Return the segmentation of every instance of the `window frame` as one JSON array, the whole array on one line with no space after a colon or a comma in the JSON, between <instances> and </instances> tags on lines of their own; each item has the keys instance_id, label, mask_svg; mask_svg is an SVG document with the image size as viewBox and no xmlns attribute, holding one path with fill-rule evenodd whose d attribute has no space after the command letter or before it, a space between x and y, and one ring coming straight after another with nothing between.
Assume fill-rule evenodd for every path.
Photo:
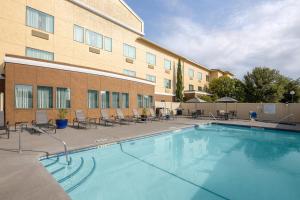
<instances>
[{"instance_id":1,"label":"window frame","mask_svg":"<svg viewBox=\"0 0 300 200\"><path fill-rule=\"evenodd\" d=\"M99 107L99 92L97 90L89 89L88 92L88 99L87 97L88 101L88 109L98 109ZM90 104L90 92L92 92L96 93L97 97L96 95L96 102L95 100L96 104L96 107L91 107Z\"/></svg>"},{"instance_id":2,"label":"window frame","mask_svg":"<svg viewBox=\"0 0 300 200\"><path fill-rule=\"evenodd\" d=\"M56 87L56 107L54 108L59 109L71 109L71 98L72 100L71 96L72 98L71 93L71 89L66 87ZM58 107L58 94L57 96L58 89L67 89L69 92L69 97L70 95L69 102L69 108L67 105L65 108L61 107Z\"/></svg>"},{"instance_id":3,"label":"window frame","mask_svg":"<svg viewBox=\"0 0 300 200\"><path fill-rule=\"evenodd\" d=\"M156 66L156 55L152 53L148 52L146 54L146 61L148 65L151 65ZM149 61L149 57L147 56L152 56L153 59L154 57L154 63L150 63Z\"/></svg>"},{"instance_id":4,"label":"window frame","mask_svg":"<svg viewBox=\"0 0 300 200\"><path fill-rule=\"evenodd\" d=\"M156 83L156 76L154 75L146 74L146 80L150 81L151 82ZM151 78L150 77L154 78L154 82Z\"/></svg>"},{"instance_id":5,"label":"window frame","mask_svg":"<svg viewBox=\"0 0 300 200\"><path fill-rule=\"evenodd\" d=\"M100 91L100 98L98 98L102 100L100 100L101 102L100 101L101 106L100 104L100 109L109 109L110 107L110 91ZM106 105L104 108L103 103L103 94L105 94L105 105Z\"/></svg>"},{"instance_id":6,"label":"window frame","mask_svg":"<svg viewBox=\"0 0 300 200\"><path fill-rule=\"evenodd\" d=\"M37 101L36 106L37 104L37 109L41 110L52 109L54 108L54 88L51 86L37 85L37 92L36 97L37 95ZM51 88L51 106L48 107L50 108L40 108L39 105L39 96L38 94L39 88Z\"/></svg>"},{"instance_id":7,"label":"window frame","mask_svg":"<svg viewBox=\"0 0 300 200\"><path fill-rule=\"evenodd\" d=\"M85 42L85 28L76 24L74 24L73 27L73 41L84 44ZM83 37L82 35L83 39L82 37L82 42L75 39L75 27L81 28L83 32Z\"/></svg>"},{"instance_id":8,"label":"window frame","mask_svg":"<svg viewBox=\"0 0 300 200\"><path fill-rule=\"evenodd\" d=\"M189 68L188 71L188 75L190 79L193 79L195 74L195 70L191 68Z\"/></svg>"},{"instance_id":9,"label":"window frame","mask_svg":"<svg viewBox=\"0 0 300 200\"><path fill-rule=\"evenodd\" d=\"M54 34L55 30L55 18L54 16L42 11L36 9L29 6L26 6L26 14L25 18L26 16L25 22L26 20L26 26L42 31L49 33ZM50 16L48 17L52 18L52 23L53 21L52 27L52 31L43 30L43 29L39 27L39 23L38 22L38 27L35 27L31 25L29 25L28 18L28 9L34 10L34 11L38 12L39 16L38 14L38 21L40 16L41 15Z\"/></svg>"},{"instance_id":10,"label":"window frame","mask_svg":"<svg viewBox=\"0 0 300 200\"><path fill-rule=\"evenodd\" d=\"M90 47L101 49L103 49L103 35L97 32L93 31L89 29L85 29L85 44L89 46ZM90 35L86 32L94 33L93 34L100 36L101 46L99 47L95 45L91 44L88 44L88 40L87 37L91 37L87 35ZM91 42L90 38L89 41Z\"/></svg>"},{"instance_id":11,"label":"window frame","mask_svg":"<svg viewBox=\"0 0 300 200\"><path fill-rule=\"evenodd\" d=\"M136 58L136 47L128 44L127 43L123 43L123 56L127 58L135 60ZM134 49L134 57L130 57L130 56L125 54L126 50L125 52L125 47L127 47L133 49ZM130 54L129 51L128 54Z\"/></svg>"},{"instance_id":12,"label":"window frame","mask_svg":"<svg viewBox=\"0 0 300 200\"><path fill-rule=\"evenodd\" d=\"M111 37L103 36L103 50L107 51L108 52L112 52L112 49L113 42ZM111 47L110 49L108 49L106 47L106 40L109 39L111 44L110 48Z\"/></svg>"},{"instance_id":13,"label":"window frame","mask_svg":"<svg viewBox=\"0 0 300 200\"><path fill-rule=\"evenodd\" d=\"M54 56L54 52L51 52L39 49L29 47L25 47L25 53L26 57L37 59L50 61L54 61L55 57ZM29 49L40 52L41 53L47 53L51 55L52 57L52 59L46 59L30 56L28 54L28 50L31 50Z\"/></svg>"},{"instance_id":14,"label":"window frame","mask_svg":"<svg viewBox=\"0 0 300 200\"><path fill-rule=\"evenodd\" d=\"M167 59L164 59L164 69L167 70L171 71L172 69L172 61ZM169 68L166 67L166 63L169 63L170 64Z\"/></svg>"},{"instance_id":15,"label":"window frame","mask_svg":"<svg viewBox=\"0 0 300 200\"><path fill-rule=\"evenodd\" d=\"M166 79L165 77L164 81L164 85L165 89L171 89L172 87L172 81L170 79ZM169 84L169 87L167 87L166 82L167 80Z\"/></svg>"},{"instance_id":16,"label":"window frame","mask_svg":"<svg viewBox=\"0 0 300 200\"><path fill-rule=\"evenodd\" d=\"M198 72L197 75L198 81L202 81L203 80L203 76L202 72ZM198 78L201 77L200 79ZM202 76L199 76L200 75Z\"/></svg>"},{"instance_id":17,"label":"window frame","mask_svg":"<svg viewBox=\"0 0 300 200\"><path fill-rule=\"evenodd\" d=\"M33 101L34 97L33 90L33 85L28 84L24 84L20 83L21 84L15 84L14 87L14 101L15 109L20 110L28 110L33 109ZM26 86L31 87L31 107L26 108L22 107L23 108L17 108L16 95L16 86Z\"/></svg>"}]
</instances>

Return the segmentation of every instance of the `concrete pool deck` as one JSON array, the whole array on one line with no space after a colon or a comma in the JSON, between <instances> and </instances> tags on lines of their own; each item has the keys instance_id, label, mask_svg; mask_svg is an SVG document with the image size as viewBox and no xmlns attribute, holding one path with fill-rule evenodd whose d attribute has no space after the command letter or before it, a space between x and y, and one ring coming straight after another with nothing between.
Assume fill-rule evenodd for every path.
<instances>
[{"instance_id":1,"label":"concrete pool deck","mask_svg":"<svg viewBox=\"0 0 300 200\"><path fill-rule=\"evenodd\" d=\"M47 152L51 154L64 151L61 143L46 135L31 134L26 131L21 133L22 147L23 151L20 155L18 152L19 136L19 132L12 132L9 140L5 138L7 136L1 136L0 141L0 195L1 199L13 200L18 199L28 200L35 199L53 200L64 199L69 199L69 197L41 164L38 159L42 156L45 156ZM197 120L186 118L179 118L174 120L166 121L142 123L110 127L106 127L100 126L96 129L92 128L87 130L83 129L69 128L62 130L58 130L55 136L63 140L67 143L69 150L82 148L92 146L120 141L127 139L145 136L164 131L177 129L190 126L194 124L204 124L210 122L217 122L219 121ZM271 123L255 122L240 120L232 120L228 121L220 121L220 123L253 126L269 128L275 128L300 131L300 126L279 125Z\"/></svg>"}]
</instances>

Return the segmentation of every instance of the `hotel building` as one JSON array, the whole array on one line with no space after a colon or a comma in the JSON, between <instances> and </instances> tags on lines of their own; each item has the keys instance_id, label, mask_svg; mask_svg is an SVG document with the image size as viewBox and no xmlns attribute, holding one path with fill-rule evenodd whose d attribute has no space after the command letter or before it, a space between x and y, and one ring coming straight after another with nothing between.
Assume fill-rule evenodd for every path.
<instances>
[{"instance_id":1,"label":"hotel building","mask_svg":"<svg viewBox=\"0 0 300 200\"><path fill-rule=\"evenodd\" d=\"M35 111L42 109L47 110L50 118L57 118L57 109L65 108L69 110L68 118L73 120L75 109L81 109L90 117L99 117L101 109L108 109L113 116L115 108L122 108L125 114L130 115L132 108L151 107L155 101L173 101L176 88L176 71L180 59L182 68L185 93L194 92L206 95L205 90L208 86L210 77L226 75L232 77L231 73L220 70L212 70L153 42L144 37L144 21L122 0L10 0L1 2L0 13L0 62L2 74L0 88L1 96L4 100L4 108L6 120L12 123L20 121L30 121L35 119Z\"/></svg>"}]
</instances>

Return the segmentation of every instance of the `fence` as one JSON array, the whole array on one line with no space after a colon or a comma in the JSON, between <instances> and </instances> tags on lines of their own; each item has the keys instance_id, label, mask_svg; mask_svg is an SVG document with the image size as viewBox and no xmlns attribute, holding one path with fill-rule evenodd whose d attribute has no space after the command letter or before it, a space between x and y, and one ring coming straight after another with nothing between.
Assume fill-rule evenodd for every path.
<instances>
[{"instance_id":1,"label":"fence","mask_svg":"<svg viewBox=\"0 0 300 200\"><path fill-rule=\"evenodd\" d=\"M174 110L178 108L183 109L183 115L189 115L196 110L204 110L204 112L207 116L210 112L211 114L216 115L218 110L236 111L238 119L249 119L249 111L255 111L258 115L258 119L263 121L278 122L300 123L300 103L287 104L281 103L228 103L226 106L226 103L183 103L161 102L156 102L156 107L163 107L168 108Z\"/></svg>"}]
</instances>

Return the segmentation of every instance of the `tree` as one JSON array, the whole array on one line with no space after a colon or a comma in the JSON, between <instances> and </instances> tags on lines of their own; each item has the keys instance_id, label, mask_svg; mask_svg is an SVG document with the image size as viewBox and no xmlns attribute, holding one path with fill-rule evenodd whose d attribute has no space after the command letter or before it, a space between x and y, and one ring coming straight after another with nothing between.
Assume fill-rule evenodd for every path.
<instances>
[{"instance_id":1,"label":"tree","mask_svg":"<svg viewBox=\"0 0 300 200\"><path fill-rule=\"evenodd\" d=\"M181 67L181 61L179 58L177 70L177 75L176 90L176 100L180 102L183 102L184 99L183 94L184 87L183 84L182 72Z\"/></svg>"},{"instance_id":2,"label":"tree","mask_svg":"<svg viewBox=\"0 0 300 200\"><path fill-rule=\"evenodd\" d=\"M264 67L256 67L251 73L249 72L244 76L245 92L245 100L248 102L279 102L283 97L284 90L286 79L276 70Z\"/></svg>"},{"instance_id":3,"label":"tree","mask_svg":"<svg viewBox=\"0 0 300 200\"><path fill-rule=\"evenodd\" d=\"M280 101L284 103L289 102L293 102L298 103L300 99L300 78L299 78L295 80L289 79L287 77L287 82L284 88L284 90L283 99ZM289 93L292 91L296 92L295 93L293 96Z\"/></svg>"}]
</instances>

